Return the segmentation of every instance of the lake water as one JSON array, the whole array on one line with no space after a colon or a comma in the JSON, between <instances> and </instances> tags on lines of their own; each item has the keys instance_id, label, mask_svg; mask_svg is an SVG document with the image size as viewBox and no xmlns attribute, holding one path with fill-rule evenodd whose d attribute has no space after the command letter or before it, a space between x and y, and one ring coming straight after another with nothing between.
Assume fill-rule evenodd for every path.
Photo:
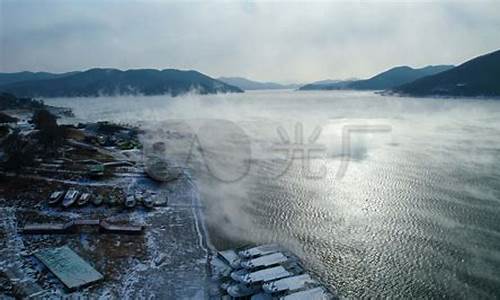
<instances>
[{"instance_id":1,"label":"lake water","mask_svg":"<svg viewBox=\"0 0 500 300\"><path fill-rule=\"evenodd\" d=\"M107 120L141 124L151 134L144 139L165 139L167 150L178 162L191 166L201 191L212 242L219 247L275 241L283 244L298 254L308 267L345 297L493 298L500 296L500 101L490 100L398 98L378 95L370 92L335 92L257 91L242 94L171 97L107 97L91 99L50 99L49 104L72 107L79 120ZM178 135L174 131L189 133Z\"/></svg>"}]
</instances>

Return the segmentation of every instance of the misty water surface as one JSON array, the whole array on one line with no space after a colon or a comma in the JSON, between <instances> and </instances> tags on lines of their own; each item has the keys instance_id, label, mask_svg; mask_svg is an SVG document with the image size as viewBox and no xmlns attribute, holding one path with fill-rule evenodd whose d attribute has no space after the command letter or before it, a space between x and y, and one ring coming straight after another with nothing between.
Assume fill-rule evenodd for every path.
<instances>
[{"instance_id":1,"label":"misty water surface","mask_svg":"<svg viewBox=\"0 0 500 300\"><path fill-rule=\"evenodd\" d=\"M152 134L148 138L165 139L167 152L182 164L188 152L192 154L188 162L201 190L212 241L219 248L243 244L274 241L284 244L299 255L312 270L346 297L492 297L500 295L500 100L415 99L380 96L369 92L333 92L257 91L240 94L203 96L189 95L182 97L127 97L46 100L49 104L73 107L77 120L109 120L140 124ZM337 176L344 152L342 148L342 130L348 126L385 127L383 132L357 132L350 139L349 163L343 177ZM297 157L289 164L286 154L275 149L293 146L298 138L306 144L319 145L317 153L310 158Z\"/></svg>"}]
</instances>

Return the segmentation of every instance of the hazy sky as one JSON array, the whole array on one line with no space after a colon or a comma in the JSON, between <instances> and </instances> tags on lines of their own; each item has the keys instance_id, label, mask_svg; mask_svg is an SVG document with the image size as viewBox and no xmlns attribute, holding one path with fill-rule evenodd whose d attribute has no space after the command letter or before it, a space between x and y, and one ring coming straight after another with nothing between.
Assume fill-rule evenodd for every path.
<instances>
[{"instance_id":1,"label":"hazy sky","mask_svg":"<svg viewBox=\"0 0 500 300\"><path fill-rule=\"evenodd\" d=\"M136 68L168 68L195 69L211 76L242 76L254 79L290 82L307 82L328 78L367 77L396 65L407 65L418 67L430 64L458 64L468 59L500 48L500 2L450 1L417 3L412 1L381 2L375 1L329 2L270 2L228 1L224 2L138 1L86 1L0 0L0 72L27 70L61 72L95 67Z\"/></svg>"}]
</instances>

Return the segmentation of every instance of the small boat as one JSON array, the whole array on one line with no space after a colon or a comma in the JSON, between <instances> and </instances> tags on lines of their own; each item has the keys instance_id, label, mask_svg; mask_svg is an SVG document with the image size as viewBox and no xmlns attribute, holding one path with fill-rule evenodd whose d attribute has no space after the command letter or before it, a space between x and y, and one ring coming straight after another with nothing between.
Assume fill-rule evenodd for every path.
<instances>
[{"instance_id":1,"label":"small boat","mask_svg":"<svg viewBox=\"0 0 500 300\"><path fill-rule=\"evenodd\" d=\"M231 273L231 278L236 281L244 283L251 284L262 282L267 282L287 277L294 275L288 271L282 266L278 266L253 272L243 269L235 271Z\"/></svg>"},{"instance_id":2,"label":"small boat","mask_svg":"<svg viewBox=\"0 0 500 300\"><path fill-rule=\"evenodd\" d=\"M107 205L111 207L116 206L122 203L121 199L120 199L113 195L110 195L107 199L106 204L107 202Z\"/></svg>"},{"instance_id":3,"label":"small boat","mask_svg":"<svg viewBox=\"0 0 500 300\"><path fill-rule=\"evenodd\" d=\"M280 248L279 246L275 244L267 244L240 251L239 254L240 256L246 258L250 258L258 256L261 256L277 252L281 249Z\"/></svg>"},{"instance_id":4,"label":"small boat","mask_svg":"<svg viewBox=\"0 0 500 300\"><path fill-rule=\"evenodd\" d=\"M124 206L128 208L132 208L136 206L136 198L132 195L128 195L130 196L127 196L124 202Z\"/></svg>"},{"instance_id":5,"label":"small boat","mask_svg":"<svg viewBox=\"0 0 500 300\"><path fill-rule=\"evenodd\" d=\"M62 199L64 195L64 191L55 191L50 195L48 200L48 204L53 206L54 205L58 204Z\"/></svg>"},{"instance_id":6,"label":"small boat","mask_svg":"<svg viewBox=\"0 0 500 300\"><path fill-rule=\"evenodd\" d=\"M67 208L74 204L76 201L78 197L79 193L79 191L73 189L69 189L71 190L68 190L63 200L62 205L63 207Z\"/></svg>"},{"instance_id":7,"label":"small boat","mask_svg":"<svg viewBox=\"0 0 500 300\"><path fill-rule=\"evenodd\" d=\"M138 191L138 193L137 191L134 195L135 200L138 202L142 202L144 200L144 196L143 193Z\"/></svg>"},{"instance_id":8,"label":"small boat","mask_svg":"<svg viewBox=\"0 0 500 300\"><path fill-rule=\"evenodd\" d=\"M154 207L155 203L154 199L151 197L145 197L142 202L143 206L150 209Z\"/></svg>"},{"instance_id":9,"label":"small boat","mask_svg":"<svg viewBox=\"0 0 500 300\"><path fill-rule=\"evenodd\" d=\"M87 204L90 200L90 193L82 193L80 197L77 202L78 207L79 206L83 206Z\"/></svg>"},{"instance_id":10,"label":"small boat","mask_svg":"<svg viewBox=\"0 0 500 300\"><path fill-rule=\"evenodd\" d=\"M305 287L310 286L318 283L307 274L303 274L301 275L293 276L275 281L269 282L262 285L263 291L271 294L286 291L296 291Z\"/></svg>"},{"instance_id":11,"label":"small boat","mask_svg":"<svg viewBox=\"0 0 500 300\"><path fill-rule=\"evenodd\" d=\"M242 262L241 263L241 267L245 268L246 269L252 269L257 268L268 267L282 263L287 262L288 258L280 252L276 252L271 254L262 256L255 258Z\"/></svg>"},{"instance_id":12,"label":"small boat","mask_svg":"<svg viewBox=\"0 0 500 300\"><path fill-rule=\"evenodd\" d=\"M325 300L332 299L332 295L328 293L325 289L321 287L317 287L317 288L310 289L298 292L284 296L279 298L281 300L300 300L304 299L317 300Z\"/></svg>"},{"instance_id":13,"label":"small boat","mask_svg":"<svg viewBox=\"0 0 500 300\"><path fill-rule=\"evenodd\" d=\"M177 179L183 175L183 168L175 165L172 161L168 161L161 157L154 155L150 155L145 158L145 171L147 175L151 178L156 181L163 182L169 182Z\"/></svg>"},{"instance_id":14,"label":"small boat","mask_svg":"<svg viewBox=\"0 0 500 300\"><path fill-rule=\"evenodd\" d=\"M218 279L224 278L229 276L233 269L222 259L218 257L213 257L210 262L213 271L213 275Z\"/></svg>"},{"instance_id":15,"label":"small boat","mask_svg":"<svg viewBox=\"0 0 500 300\"><path fill-rule=\"evenodd\" d=\"M100 206L103 202L103 198L99 195L100 196L93 197L92 202L93 205L96 206Z\"/></svg>"},{"instance_id":16,"label":"small boat","mask_svg":"<svg viewBox=\"0 0 500 300\"><path fill-rule=\"evenodd\" d=\"M219 251L218 254L220 258L221 258L234 269L238 268L240 264L240 258L234 250L227 250L223 251Z\"/></svg>"}]
</instances>

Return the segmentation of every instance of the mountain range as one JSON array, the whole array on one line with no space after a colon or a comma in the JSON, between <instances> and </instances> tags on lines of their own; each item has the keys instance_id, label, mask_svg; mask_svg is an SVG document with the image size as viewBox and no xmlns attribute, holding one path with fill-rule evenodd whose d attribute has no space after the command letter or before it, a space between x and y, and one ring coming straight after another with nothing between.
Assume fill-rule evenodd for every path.
<instances>
[{"instance_id":1,"label":"mountain range","mask_svg":"<svg viewBox=\"0 0 500 300\"><path fill-rule=\"evenodd\" d=\"M122 71L117 69L94 68L84 71L78 71L58 74L43 72L0 73L0 92L8 92L20 97L77 97L121 95L153 95L168 94L175 96L193 91L202 94L243 92L243 90L268 89L285 89L296 88L298 85L287 85L270 82L260 82L238 77L223 77L215 79L196 71L187 71L172 69L159 70L153 69L138 69ZM470 60L456 67L449 65L438 65L415 69L407 66L397 66L365 80L350 79L346 80L323 80L302 86L298 90L383 90L387 93L411 96L464 96L468 97L481 96L500 96L500 50Z\"/></svg>"},{"instance_id":2,"label":"mountain range","mask_svg":"<svg viewBox=\"0 0 500 300\"><path fill-rule=\"evenodd\" d=\"M364 80L347 80L328 83L314 83L306 85L300 88L300 90L335 90L339 89L362 90L382 90L391 89L423 77L439 73L454 68L450 65L438 65L436 66L427 66L423 68L416 69L406 66L401 66L395 67Z\"/></svg>"},{"instance_id":3,"label":"mountain range","mask_svg":"<svg viewBox=\"0 0 500 300\"><path fill-rule=\"evenodd\" d=\"M175 96L192 91L202 94L244 92L239 88L222 82L196 71L187 71L172 69L159 70L153 69L140 69L126 70L95 68L84 71L56 74L41 72L0 73L0 91L12 93L19 97L84 97L122 95L153 95L168 94Z\"/></svg>"},{"instance_id":4,"label":"mountain range","mask_svg":"<svg viewBox=\"0 0 500 300\"><path fill-rule=\"evenodd\" d=\"M282 84L271 82L262 82L256 81L241 77L221 77L216 80L222 81L227 84L238 87L243 90L254 90L277 89L295 89L301 86L297 84Z\"/></svg>"},{"instance_id":5,"label":"mountain range","mask_svg":"<svg viewBox=\"0 0 500 300\"><path fill-rule=\"evenodd\" d=\"M428 66L416 69L406 66L398 66L376 75L368 79L355 81L350 84L349 88L357 90L381 90L390 89L413 81L423 77L436 74L453 68L455 66L449 65L437 65L435 66Z\"/></svg>"},{"instance_id":6,"label":"mountain range","mask_svg":"<svg viewBox=\"0 0 500 300\"><path fill-rule=\"evenodd\" d=\"M460 96L465 97L488 96L492 96L496 97L500 96L500 50L472 59L452 69L430 76L425 77L392 89L393 92L403 95L416 96Z\"/></svg>"},{"instance_id":7,"label":"mountain range","mask_svg":"<svg viewBox=\"0 0 500 300\"><path fill-rule=\"evenodd\" d=\"M24 81L50 79L62 77L74 74L79 73L79 71L74 72L62 73L58 74L45 72L36 72L22 71L24 72L8 73L0 73L0 86L12 83Z\"/></svg>"},{"instance_id":8,"label":"mountain range","mask_svg":"<svg viewBox=\"0 0 500 300\"><path fill-rule=\"evenodd\" d=\"M301 86L298 90L302 91L309 90L337 90L350 89L349 85L356 81L354 80L321 80L323 81L319 81Z\"/></svg>"}]
</instances>

